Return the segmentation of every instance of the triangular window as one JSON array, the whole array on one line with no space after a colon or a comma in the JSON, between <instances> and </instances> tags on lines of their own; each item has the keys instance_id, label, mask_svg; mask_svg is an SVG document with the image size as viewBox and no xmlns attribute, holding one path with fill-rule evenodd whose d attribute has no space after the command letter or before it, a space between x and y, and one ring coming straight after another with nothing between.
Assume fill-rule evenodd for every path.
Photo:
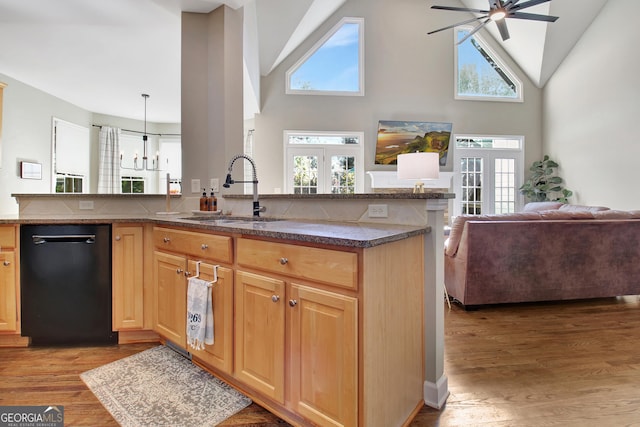
<instances>
[{"instance_id":1,"label":"triangular window","mask_svg":"<svg viewBox=\"0 0 640 427\"><path fill-rule=\"evenodd\" d=\"M457 44L459 40L463 39L471 31L465 27L455 31L456 38L456 99L494 100L522 102L522 83L515 75L500 59L476 33L462 43Z\"/></svg>"},{"instance_id":2,"label":"triangular window","mask_svg":"<svg viewBox=\"0 0 640 427\"><path fill-rule=\"evenodd\" d=\"M344 18L317 43L292 67L286 72L286 94L350 95L364 96L363 43L363 34L364 20L360 18Z\"/></svg>"}]
</instances>

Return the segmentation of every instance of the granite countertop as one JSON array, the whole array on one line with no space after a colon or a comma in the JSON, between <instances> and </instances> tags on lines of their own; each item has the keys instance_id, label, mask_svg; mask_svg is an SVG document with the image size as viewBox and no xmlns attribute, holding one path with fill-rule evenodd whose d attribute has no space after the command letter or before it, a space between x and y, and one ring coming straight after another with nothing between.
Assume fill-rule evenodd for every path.
<instances>
[{"instance_id":1,"label":"granite countertop","mask_svg":"<svg viewBox=\"0 0 640 427\"><path fill-rule=\"evenodd\" d=\"M4 217L0 219L0 224L55 224L149 222L159 225L177 226L199 230L205 230L312 243L364 248L375 246L430 232L430 226L412 226L392 224L386 224L324 221L282 220L262 217L258 220L248 217L225 216L217 217L200 217L183 213L175 215L154 215L146 217L122 215L46 218L34 218Z\"/></svg>"},{"instance_id":2,"label":"granite countertop","mask_svg":"<svg viewBox=\"0 0 640 427\"><path fill-rule=\"evenodd\" d=\"M352 200L363 199L449 199L456 198L454 193L435 192L415 193L408 191L401 192L387 192L344 194L335 194L331 193L323 194L295 194L277 193L279 194L262 193L258 194L260 199L286 199L290 200L301 199L315 200L320 199ZM109 194L87 193L67 193L63 194L41 193L12 193L11 196L17 198L51 198L56 199L61 198L84 199L94 198L103 199L125 199L145 198L149 199L166 198L166 194ZM218 197L233 199L251 199L253 194L238 194L219 192ZM181 198L183 194L170 194L171 199Z\"/></svg>"},{"instance_id":3,"label":"granite countertop","mask_svg":"<svg viewBox=\"0 0 640 427\"><path fill-rule=\"evenodd\" d=\"M422 200L433 199L451 199L455 198L455 193L433 192L418 193L406 192L380 192L378 193L335 194L331 193L311 194L260 194L258 198L262 199L313 200L324 199L343 200L352 200L365 199L369 200L382 199L418 199ZM231 199L252 199L252 194L226 194L222 193L220 197Z\"/></svg>"}]
</instances>

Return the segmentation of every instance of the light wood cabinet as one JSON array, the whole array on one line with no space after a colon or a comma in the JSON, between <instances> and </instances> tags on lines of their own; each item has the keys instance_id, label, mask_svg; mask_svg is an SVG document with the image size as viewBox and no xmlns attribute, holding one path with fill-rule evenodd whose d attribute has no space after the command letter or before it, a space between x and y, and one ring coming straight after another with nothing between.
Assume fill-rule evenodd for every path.
<instances>
[{"instance_id":1,"label":"light wood cabinet","mask_svg":"<svg viewBox=\"0 0 640 427\"><path fill-rule=\"evenodd\" d=\"M181 347L186 349L186 308L187 286L184 274L187 267L186 257L155 251L153 265L155 289L155 329L159 334Z\"/></svg>"},{"instance_id":2,"label":"light wood cabinet","mask_svg":"<svg viewBox=\"0 0 640 427\"><path fill-rule=\"evenodd\" d=\"M358 390L358 378L357 299L351 297L292 283L290 289L288 304L290 311L289 389L292 410L319 425L346 426L357 426Z\"/></svg>"},{"instance_id":3,"label":"light wood cabinet","mask_svg":"<svg viewBox=\"0 0 640 427\"><path fill-rule=\"evenodd\" d=\"M17 226L11 225L0 226L0 332L19 332L18 323L18 312L19 308L18 289L19 284L17 279L18 273L18 259L17 242L18 230Z\"/></svg>"},{"instance_id":4,"label":"light wood cabinet","mask_svg":"<svg viewBox=\"0 0 640 427\"><path fill-rule=\"evenodd\" d=\"M214 343L210 345L205 344L205 348L201 350L188 349L193 357L201 360L208 365L230 374L233 368L233 311L234 285L233 270L223 267L217 267L217 280L211 287L214 319ZM216 265L210 263L202 262L199 268L200 278L210 281L214 280L213 272ZM196 271L196 261L188 260L188 274L193 275Z\"/></svg>"},{"instance_id":5,"label":"light wood cabinet","mask_svg":"<svg viewBox=\"0 0 640 427\"><path fill-rule=\"evenodd\" d=\"M357 426L358 402L358 373L357 298L334 291L319 289L313 283L301 284L296 281L312 277L323 283L332 283L338 290L342 287L357 288L357 266L357 254L348 252L239 238L237 242L237 264L261 270L284 273L284 277L240 271L236 272L236 377L246 384L275 400L294 413L320 425L345 426ZM320 269L321 265L338 265L335 276L332 269ZM313 265L313 258L319 263L312 268L304 268Z\"/></svg>"},{"instance_id":6,"label":"light wood cabinet","mask_svg":"<svg viewBox=\"0 0 640 427\"><path fill-rule=\"evenodd\" d=\"M154 278L156 301L156 315L155 330L162 336L190 352L195 360L226 373L231 374L233 367L233 311L234 283L233 270L217 263L230 263L233 257L231 237L226 236L160 227L155 227L153 231L154 257ZM214 345L206 345L202 351L187 347L186 336L186 325L188 278L194 276L199 269L200 278L211 281L214 279L213 273L217 265L217 280L211 287L214 322Z\"/></svg>"},{"instance_id":7,"label":"light wood cabinet","mask_svg":"<svg viewBox=\"0 0 640 427\"><path fill-rule=\"evenodd\" d=\"M256 402L295 425L382 427L403 425L423 406L424 358L424 339L423 332L424 238L419 236L365 248L333 247L242 236L235 236L154 226L153 234L156 332L186 349L186 276L195 273L194 261L200 260L200 274L207 280L214 265L222 263L218 270L219 283L213 287L215 343L204 350L192 351L193 360L245 392Z\"/></svg>"},{"instance_id":8,"label":"light wood cabinet","mask_svg":"<svg viewBox=\"0 0 640 427\"><path fill-rule=\"evenodd\" d=\"M171 229L163 227L155 227L153 234L154 245L158 250L182 254L186 256L190 256L196 259L203 259L231 263L232 257L232 237L183 230Z\"/></svg>"},{"instance_id":9,"label":"light wood cabinet","mask_svg":"<svg viewBox=\"0 0 640 427\"><path fill-rule=\"evenodd\" d=\"M284 405L285 363L285 281L247 272L239 271L236 273L235 326L235 376L249 386L280 403Z\"/></svg>"},{"instance_id":10,"label":"light wood cabinet","mask_svg":"<svg viewBox=\"0 0 640 427\"><path fill-rule=\"evenodd\" d=\"M144 325L144 264L143 239L144 227L140 225L126 225L114 224L112 228L112 304L113 330L117 331L135 329L142 329Z\"/></svg>"},{"instance_id":11,"label":"light wood cabinet","mask_svg":"<svg viewBox=\"0 0 640 427\"><path fill-rule=\"evenodd\" d=\"M273 273L282 274L303 279L307 279L320 283L356 290L358 282L358 273L357 264L358 258L356 253L329 249L241 238L237 240L238 264L245 267L256 268Z\"/></svg>"}]
</instances>

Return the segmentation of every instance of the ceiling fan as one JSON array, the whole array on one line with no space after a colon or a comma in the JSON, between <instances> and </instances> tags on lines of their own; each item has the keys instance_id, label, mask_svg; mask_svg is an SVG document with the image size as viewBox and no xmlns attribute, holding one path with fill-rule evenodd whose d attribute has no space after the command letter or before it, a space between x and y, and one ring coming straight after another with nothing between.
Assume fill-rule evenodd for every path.
<instances>
[{"instance_id":1,"label":"ceiling fan","mask_svg":"<svg viewBox=\"0 0 640 427\"><path fill-rule=\"evenodd\" d=\"M491 21L495 22L499 31L503 41L508 40L510 37L505 19L509 18L549 22L555 22L559 17L553 16L519 12L527 8L551 1L552 0L532 0L521 2L518 0L489 0L489 10L460 7L438 6L435 5L430 8L434 9L454 11L469 12L482 15L477 17L432 31L427 34L431 34L458 26L477 21L482 21L477 25L463 38L456 43L461 44Z\"/></svg>"}]
</instances>

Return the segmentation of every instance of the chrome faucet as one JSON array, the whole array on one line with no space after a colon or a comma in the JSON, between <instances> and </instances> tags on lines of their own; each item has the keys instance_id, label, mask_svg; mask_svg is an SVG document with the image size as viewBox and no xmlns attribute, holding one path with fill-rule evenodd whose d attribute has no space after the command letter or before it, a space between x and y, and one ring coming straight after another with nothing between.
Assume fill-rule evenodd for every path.
<instances>
[{"instance_id":1,"label":"chrome faucet","mask_svg":"<svg viewBox=\"0 0 640 427\"><path fill-rule=\"evenodd\" d=\"M225 182L222 187L229 188L231 184L238 183L253 183L253 216L259 216L259 212L265 212L267 207L260 207L258 197L258 182L256 168L254 160L248 156L243 154L239 154L234 156L231 160L229 164L228 171ZM251 181L237 181L232 179L231 175L234 162L242 157L251 163L253 175Z\"/></svg>"}]
</instances>

